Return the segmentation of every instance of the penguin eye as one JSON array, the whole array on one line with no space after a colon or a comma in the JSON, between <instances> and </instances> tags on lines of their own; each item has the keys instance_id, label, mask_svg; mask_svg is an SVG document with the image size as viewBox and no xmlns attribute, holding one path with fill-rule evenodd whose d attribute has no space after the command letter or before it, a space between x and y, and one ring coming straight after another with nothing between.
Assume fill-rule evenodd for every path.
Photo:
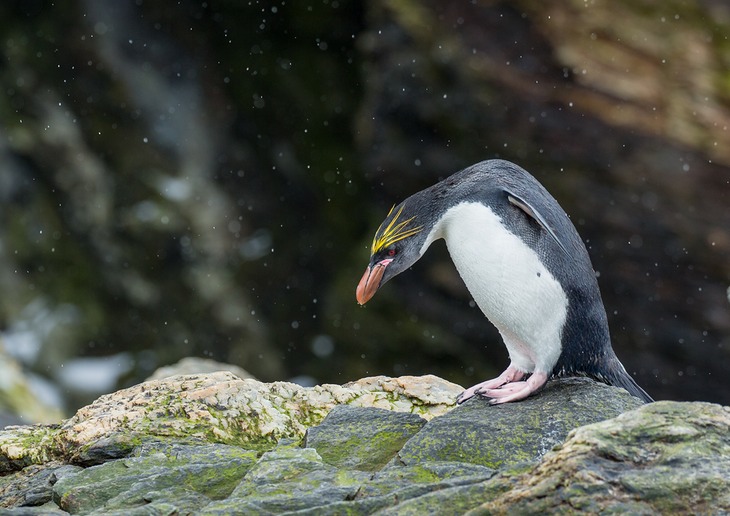
<instances>
[{"instance_id":1,"label":"penguin eye","mask_svg":"<svg viewBox=\"0 0 730 516\"><path fill-rule=\"evenodd\" d=\"M391 257L395 256L397 252L396 251L395 247L391 247L387 249L387 256Z\"/></svg>"}]
</instances>

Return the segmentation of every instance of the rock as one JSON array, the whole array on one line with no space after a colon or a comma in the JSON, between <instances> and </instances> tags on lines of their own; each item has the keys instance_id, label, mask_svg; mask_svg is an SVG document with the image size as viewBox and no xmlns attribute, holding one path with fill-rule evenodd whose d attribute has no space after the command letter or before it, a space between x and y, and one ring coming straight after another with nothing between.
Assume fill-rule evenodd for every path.
<instances>
[{"instance_id":1,"label":"rock","mask_svg":"<svg viewBox=\"0 0 730 516\"><path fill-rule=\"evenodd\" d=\"M334 515L339 508L343 512L349 508L366 510L372 508L380 509L384 515L391 511L400 514L411 508L415 510L415 514L423 514L432 511L434 507L439 507L453 509L465 502L470 509L483 500L492 500L495 496L490 489L484 489L483 483L495 475L495 470L483 466L452 462L425 462L415 466L392 465L375 474L373 478L362 486L354 501L333 505L330 509Z\"/></svg>"},{"instance_id":2,"label":"rock","mask_svg":"<svg viewBox=\"0 0 730 516\"><path fill-rule=\"evenodd\" d=\"M314 512L318 515L363 514L417 514L432 513L437 509L444 513L452 513L451 508L458 508L452 512L457 514L480 503L480 501L493 499L496 495L480 484L494 474L486 468L474 474L461 477L456 476L442 481L432 479L428 476L429 470L422 468L401 468L406 470L393 477L378 477L381 479L367 482L362 486L353 500L345 500L322 506L313 507L306 511L284 514L306 514ZM383 482L387 488L383 494L376 496L364 496L359 494L377 481ZM457 509L461 506L466 509Z\"/></svg>"},{"instance_id":3,"label":"rock","mask_svg":"<svg viewBox=\"0 0 730 516\"><path fill-rule=\"evenodd\" d=\"M722 512L730 509L730 408L704 403L659 402L645 406L624 391L582 378L551 381L540 393L522 402L493 407L478 397L451 411L447 408L460 388L434 377L370 378L342 386L326 385L308 389L284 383L264 384L222 372L208 375L181 376L149 382L99 400L59 426L18 427L0 433L0 506L17 513L136 514L345 514L504 513L603 512L655 513ZM82 434L75 442L69 435L74 427ZM282 426L273 432L270 420ZM106 425L95 432L92 425Z\"/></svg>"},{"instance_id":4,"label":"rock","mask_svg":"<svg viewBox=\"0 0 730 516\"><path fill-rule=\"evenodd\" d=\"M342 501L354 497L360 485L371 476L366 472L350 470L341 470L324 462L315 449L284 446L265 453L243 480L225 501L213 503L202 514L218 513L243 512L281 513L319 507Z\"/></svg>"},{"instance_id":5,"label":"rock","mask_svg":"<svg viewBox=\"0 0 730 516\"><path fill-rule=\"evenodd\" d=\"M579 428L572 432L566 442L548 454L538 466L517 478L512 488L473 514L542 513L561 511L588 513L672 514L714 514L730 512L730 408L702 402L686 403L662 401L641 407L612 419Z\"/></svg>"},{"instance_id":6,"label":"rock","mask_svg":"<svg viewBox=\"0 0 730 516\"><path fill-rule=\"evenodd\" d=\"M206 375L179 376L151 381L101 397L58 427L24 427L0 433L0 473L36 463L43 463L55 457L86 465L124 456L143 440L200 438L205 441L240 445L258 449L270 449L282 438L303 437L306 429L319 423L337 404L350 404L354 406L387 408L394 411L414 413L426 419L445 413L455 405L455 398L462 388L433 376L389 378L373 377L343 385L325 385L308 388L285 382L264 383L251 379L243 380L228 372L219 372Z\"/></svg>"},{"instance_id":7,"label":"rock","mask_svg":"<svg viewBox=\"0 0 730 516\"><path fill-rule=\"evenodd\" d=\"M33 465L24 469L22 475L0 477L0 506L39 506L52 501L53 495L53 484L68 473L83 470L77 466L50 463L43 466L39 465Z\"/></svg>"},{"instance_id":8,"label":"rock","mask_svg":"<svg viewBox=\"0 0 730 516\"><path fill-rule=\"evenodd\" d=\"M515 466L521 463L537 461L554 446L564 441L570 431L580 426L611 418L643 404L640 400L631 396L625 390L598 383L586 378L569 378L551 382L538 394L522 402L491 406L484 398L473 398L444 416L432 420L400 450L399 457L405 464L417 464L425 460L457 461L483 465L493 468Z\"/></svg>"},{"instance_id":9,"label":"rock","mask_svg":"<svg viewBox=\"0 0 730 516\"><path fill-rule=\"evenodd\" d=\"M147 379L147 381L156 380L179 375L202 374L211 373L221 371L227 371L242 379L255 379L255 377L240 367L232 364L228 364L209 359L194 357L186 357L174 364L161 367L154 371Z\"/></svg>"},{"instance_id":10,"label":"rock","mask_svg":"<svg viewBox=\"0 0 730 516\"><path fill-rule=\"evenodd\" d=\"M257 452L223 444L183 445L155 443L135 448L134 456L79 470L58 480L53 487L54 499L63 510L73 513L107 512L115 510L121 510L144 505L150 510L158 509L169 513L173 508L182 513L199 510L214 500L227 497L234 490L246 473L257 461Z\"/></svg>"},{"instance_id":11,"label":"rock","mask_svg":"<svg viewBox=\"0 0 730 516\"><path fill-rule=\"evenodd\" d=\"M396 413L384 409L372 408L361 408L343 405L335 407L320 425L310 428L307 432L304 445L317 451L326 463L337 467L367 471L375 471L380 469L390 461L410 438L422 428L426 421L416 414Z\"/></svg>"}]
</instances>

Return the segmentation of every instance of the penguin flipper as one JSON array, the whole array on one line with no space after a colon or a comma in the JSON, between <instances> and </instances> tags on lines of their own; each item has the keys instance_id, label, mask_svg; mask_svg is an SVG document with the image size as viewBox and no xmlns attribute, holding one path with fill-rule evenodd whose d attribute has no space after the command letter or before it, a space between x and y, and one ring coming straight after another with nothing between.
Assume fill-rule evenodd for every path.
<instances>
[{"instance_id":1,"label":"penguin flipper","mask_svg":"<svg viewBox=\"0 0 730 516\"><path fill-rule=\"evenodd\" d=\"M555 232L550 226L545 219L533 206L510 190L506 189L505 190L508 195L508 201L513 205L520 209L527 215L538 223L553 239L565 254L568 255L568 251Z\"/></svg>"}]
</instances>

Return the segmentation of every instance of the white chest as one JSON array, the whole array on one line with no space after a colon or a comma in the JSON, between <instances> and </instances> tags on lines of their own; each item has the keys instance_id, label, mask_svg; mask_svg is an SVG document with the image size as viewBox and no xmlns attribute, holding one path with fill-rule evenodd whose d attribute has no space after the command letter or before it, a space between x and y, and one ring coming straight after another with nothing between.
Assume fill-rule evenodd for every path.
<instances>
[{"instance_id":1,"label":"white chest","mask_svg":"<svg viewBox=\"0 0 730 516\"><path fill-rule=\"evenodd\" d=\"M428 237L422 251L435 239L444 238L455 266L478 306L500 332L513 362L519 368L529 371L540 369L549 373L559 357L561 350L561 333L567 315L568 299L560 284L541 262L537 254L517 236L509 231L496 213L482 203L463 203L450 208Z\"/></svg>"}]
</instances>

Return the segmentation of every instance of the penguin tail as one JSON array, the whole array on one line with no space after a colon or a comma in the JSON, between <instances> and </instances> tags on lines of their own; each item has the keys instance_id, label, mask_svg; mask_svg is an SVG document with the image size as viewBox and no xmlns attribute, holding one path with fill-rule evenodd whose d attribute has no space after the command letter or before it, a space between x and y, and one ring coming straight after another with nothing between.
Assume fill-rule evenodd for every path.
<instances>
[{"instance_id":1,"label":"penguin tail","mask_svg":"<svg viewBox=\"0 0 730 516\"><path fill-rule=\"evenodd\" d=\"M623 388L633 396L642 400L646 403L654 402L654 399L645 392L628 373L620 362L616 358L615 367L612 368L612 373L607 380L610 385Z\"/></svg>"}]
</instances>

